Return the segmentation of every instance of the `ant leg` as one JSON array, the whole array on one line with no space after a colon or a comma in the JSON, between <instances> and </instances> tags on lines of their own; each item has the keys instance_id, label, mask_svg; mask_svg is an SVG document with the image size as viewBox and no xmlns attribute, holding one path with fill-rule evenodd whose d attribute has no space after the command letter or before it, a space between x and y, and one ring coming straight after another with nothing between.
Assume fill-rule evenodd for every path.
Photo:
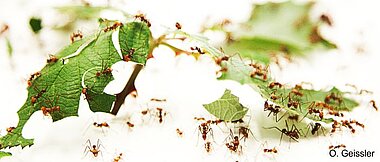
<instances>
[{"instance_id":1,"label":"ant leg","mask_svg":"<svg viewBox=\"0 0 380 162\"><path fill-rule=\"evenodd\" d=\"M90 146L86 146L84 152L82 152L86 154L84 156L85 158L90 151L91 150Z\"/></svg>"},{"instance_id":2,"label":"ant leg","mask_svg":"<svg viewBox=\"0 0 380 162\"><path fill-rule=\"evenodd\" d=\"M278 122L288 113L286 112L278 119L277 120L278 115L277 117L278 113L276 115L276 122Z\"/></svg>"}]
</instances>

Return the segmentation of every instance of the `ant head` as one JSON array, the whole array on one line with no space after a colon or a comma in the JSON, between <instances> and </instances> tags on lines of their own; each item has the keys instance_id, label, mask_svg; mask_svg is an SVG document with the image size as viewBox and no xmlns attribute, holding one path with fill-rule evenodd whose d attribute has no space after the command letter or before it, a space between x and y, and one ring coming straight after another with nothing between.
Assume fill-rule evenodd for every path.
<instances>
[{"instance_id":1,"label":"ant head","mask_svg":"<svg viewBox=\"0 0 380 162\"><path fill-rule=\"evenodd\" d=\"M92 148L95 149L96 149L96 145L92 145Z\"/></svg>"},{"instance_id":2,"label":"ant head","mask_svg":"<svg viewBox=\"0 0 380 162\"><path fill-rule=\"evenodd\" d=\"M97 124L97 122L95 122L92 124L96 126Z\"/></svg>"}]
</instances>

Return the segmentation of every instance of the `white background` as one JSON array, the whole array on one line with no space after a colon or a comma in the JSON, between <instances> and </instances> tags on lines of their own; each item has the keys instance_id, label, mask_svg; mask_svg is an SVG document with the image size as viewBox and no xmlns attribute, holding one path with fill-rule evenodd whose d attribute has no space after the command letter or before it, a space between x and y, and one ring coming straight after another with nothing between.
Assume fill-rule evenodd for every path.
<instances>
[{"instance_id":1,"label":"white background","mask_svg":"<svg viewBox=\"0 0 380 162\"><path fill-rule=\"evenodd\" d=\"M380 37L379 4L374 1L357 1L349 0L332 1L318 1L313 15L323 12L329 13L333 18L334 26L322 28L322 34L338 44L338 49L326 52L317 52L289 63L284 62L281 70L273 65L271 69L275 78L290 85L304 81L313 83L314 87L326 89L334 85L344 89L353 90L343 85L349 83L373 91L375 95L356 97L362 104L350 114L352 119L362 121L366 126L365 130L358 129L356 134L345 132L319 137L305 139L288 144L285 137L279 147L279 131L262 129L274 125L262 110L264 100L254 91L247 86L227 81L216 81L206 69L211 67L187 57L174 58L164 47L155 52L156 59L149 62L146 69L136 82L139 93L139 100L128 98L128 103L115 120L109 115L90 113L86 104L81 103L79 117L71 117L52 124L50 120L39 112L35 113L27 124L23 133L27 138L35 138L35 145L23 150L16 148L11 150L14 156L0 160L1 161L109 161L121 151L125 154L123 161L293 161L379 161L379 113L374 111L367 102L373 98L380 104L380 80L378 76L380 48L378 44ZM7 57L4 38L0 38L0 93L0 126L1 134L5 134L5 128L17 125L17 111L27 98L26 81L29 75L43 67L48 54L57 52L60 48L69 43L69 35L46 29L38 36L32 34L27 24L32 14L43 17L46 24L58 22L62 19L51 12L53 6L74 3L70 1L60 1L38 0L28 1L0 1L0 23L6 22L10 27L9 37L14 47L14 54L12 58ZM185 1L165 0L161 1L133 0L124 2L114 1L111 3L133 14L142 11L151 20L153 33L160 33L164 26L174 27L175 22L180 21L184 30L193 33L198 32L202 23L206 21L219 21L224 18L229 18L236 22L241 22L248 18L252 2L219 0L201 1ZM232 89L234 94L238 95L244 105L250 108L250 126L255 136L261 143L251 139L243 144L243 154L239 157L227 151L222 141L228 134L228 126L214 127L215 142L213 151L209 154L204 151L202 141L196 130L197 124L192 117L212 117L202 108L202 104L213 101L221 95L225 87ZM145 101L153 97L167 98L168 102L162 105L168 113L163 124L159 124L154 116L146 119L143 124L139 115L140 108L153 105ZM328 145L346 144L349 150L370 150L376 152L374 158L329 158L328 153ZM86 140L90 139L94 143L99 137L104 145L102 157L93 158L89 153L86 157L83 152ZM90 125L94 122L108 121L112 129L96 130ZM263 154L261 149L275 146L279 151L278 155ZM91 32L95 27L82 25L79 29L86 33ZM130 120L137 125L131 130L124 124L126 120ZM179 138L175 132L176 127L184 131L184 138ZM357 46L362 46L366 51L360 54L356 53Z\"/></svg>"}]
</instances>

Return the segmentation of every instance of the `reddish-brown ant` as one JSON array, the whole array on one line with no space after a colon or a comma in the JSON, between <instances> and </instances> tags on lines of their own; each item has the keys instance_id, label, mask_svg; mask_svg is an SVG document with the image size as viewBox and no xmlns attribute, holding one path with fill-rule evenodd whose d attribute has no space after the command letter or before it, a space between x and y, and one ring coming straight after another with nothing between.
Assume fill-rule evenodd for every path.
<instances>
[{"instance_id":1,"label":"reddish-brown ant","mask_svg":"<svg viewBox=\"0 0 380 162\"><path fill-rule=\"evenodd\" d=\"M278 116L277 116L280 111L281 111L281 107L276 105L275 107L273 104L269 104L268 101L265 101L264 106L264 111L270 111L268 115L268 118L273 112L273 116L275 116L276 122L280 121L281 120L283 116L278 119Z\"/></svg>"},{"instance_id":2,"label":"reddish-brown ant","mask_svg":"<svg viewBox=\"0 0 380 162\"><path fill-rule=\"evenodd\" d=\"M138 19L142 22L146 23L149 28L151 25L150 21L147 19L146 18L144 14L138 14L134 16L136 20L137 19Z\"/></svg>"},{"instance_id":3,"label":"reddish-brown ant","mask_svg":"<svg viewBox=\"0 0 380 162\"><path fill-rule=\"evenodd\" d=\"M159 119L159 123L162 123L163 121L163 116L166 116L166 112L165 111L164 113L162 108L157 108L155 109L159 112L157 112L157 116Z\"/></svg>"},{"instance_id":4,"label":"reddish-brown ant","mask_svg":"<svg viewBox=\"0 0 380 162\"><path fill-rule=\"evenodd\" d=\"M320 17L320 19L321 21L326 23L330 26L332 26L332 21L329 15L325 14L322 14Z\"/></svg>"},{"instance_id":5,"label":"reddish-brown ant","mask_svg":"<svg viewBox=\"0 0 380 162\"><path fill-rule=\"evenodd\" d=\"M166 102L166 99L160 99L152 98L151 101L158 102Z\"/></svg>"},{"instance_id":6,"label":"reddish-brown ant","mask_svg":"<svg viewBox=\"0 0 380 162\"><path fill-rule=\"evenodd\" d=\"M285 119L286 127L286 128L281 129L277 127L270 127L265 129L276 129L281 132L280 143L281 143L282 138L284 134L289 137L289 141L292 140L296 141L297 142L299 141L296 139L299 139L301 133L300 132L293 123L293 125L292 125L291 129L289 129L287 121Z\"/></svg>"},{"instance_id":7,"label":"reddish-brown ant","mask_svg":"<svg viewBox=\"0 0 380 162\"><path fill-rule=\"evenodd\" d=\"M302 97L303 95L303 93L298 90L300 89L293 88L289 94L292 93L296 95L297 96Z\"/></svg>"},{"instance_id":8,"label":"reddish-brown ant","mask_svg":"<svg viewBox=\"0 0 380 162\"><path fill-rule=\"evenodd\" d=\"M322 120L324 116L324 114L322 110L316 109L314 108L316 104L314 103L316 102L312 102L308 107L308 111L302 119L301 121L309 114L314 114L312 113L317 114L318 114L319 118Z\"/></svg>"},{"instance_id":9,"label":"reddish-brown ant","mask_svg":"<svg viewBox=\"0 0 380 162\"><path fill-rule=\"evenodd\" d=\"M213 131L210 125L211 123L207 121L205 122L200 124L198 127L199 132L202 134L202 139L205 140L206 140L208 134L210 133L212 137L213 135Z\"/></svg>"},{"instance_id":10,"label":"reddish-brown ant","mask_svg":"<svg viewBox=\"0 0 380 162\"><path fill-rule=\"evenodd\" d=\"M330 93L332 94L327 95L324 100L324 102L328 104L332 102L330 101L333 100L339 103L340 105L343 100L342 99L342 98L334 93Z\"/></svg>"},{"instance_id":11,"label":"reddish-brown ant","mask_svg":"<svg viewBox=\"0 0 380 162\"><path fill-rule=\"evenodd\" d=\"M107 32L113 30L115 30L119 27L124 25L120 22L115 22L112 26L108 26L104 29L102 30L105 32Z\"/></svg>"},{"instance_id":12,"label":"reddish-brown ant","mask_svg":"<svg viewBox=\"0 0 380 162\"><path fill-rule=\"evenodd\" d=\"M28 86L29 88L32 84L32 81L38 77L41 76L41 72L36 72L32 74L31 74L30 78L28 80Z\"/></svg>"},{"instance_id":13,"label":"reddish-brown ant","mask_svg":"<svg viewBox=\"0 0 380 162\"><path fill-rule=\"evenodd\" d=\"M196 47L190 47L190 49L194 51L195 50L196 51L200 54L205 54L205 52L200 49L202 48Z\"/></svg>"},{"instance_id":14,"label":"reddish-brown ant","mask_svg":"<svg viewBox=\"0 0 380 162\"><path fill-rule=\"evenodd\" d=\"M344 117L344 114L339 112L340 111L329 110L328 113L329 115L333 115L337 117Z\"/></svg>"},{"instance_id":15,"label":"reddish-brown ant","mask_svg":"<svg viewBox=\"0 0 380 162\"><path fill-rule=\"evenodd\" d=\"M97 145L92 145L90 140L87 140L86 145L88 142L88 144L85 149L84 152L86 153L85 156L90 152L92 153L94 157L96 157L100 154L98 153L101 153L100 146L102 146L103 147L99 139L97 141Z\"/></svg>"},{"instance_id":16,"label":"reddish-brown ant","mask_svg":"<svg viewBox=\"0 0 380 162\"><path fill-rule=\"evenodd\" d=\"M267 80L267 71L265 70L259 69L257 69L255 70L250 73L250 77L253 78L257 75L258 76L262 77L263 80Z\"/></svg>"},{"instance_id":17,"label":"reddish-brown ant","mask_svg":"<svg viewBox=\"0 0 380 162\"><path fill-rule=\"evenodd\" d=\"M299 117L299 115L295 114L293 115L289 115L288 118L290 120L298 121Z\"/></svg>"},{"instance_id":18,"label":"reddish-brown ant","mask_svg":"<svg viewBox=\"0 0 380 162\"><path fill-rule=\"evenodd\" d=\"M228 61L230 57L228 56L221 56L223 57L219 57L215 59L215 63L218 65L222 65L220 64L224 61Z\"/></svg>"},{"instance_id":19,"label":"reddish-brown ant","mask_svg":"<svg viewBox=\"0 0 380 162\"><path fill-rule=\"evenodd\" d=\"M60 106L58 104L57 106L59 99L59 95L55 101L55 104L53 104L51 100L50 100L45 101L51 105L49 106L51 107L41 106L41 110L44 116L48 116L52 114L50 113L56 112L61 110Z\"/></svg>"},{"instance_id":20,"label":"reddish-brown ant","mask_svg":"<svg viewBox=\"0 0 380 162\"><path fill-rule=\"evenodd\" d=\"M122 159L122 155L124 154L121 153L113 159L113 162L118 162Z\"/></svg>"},{"instance_id":21,"label":"reddish-brown ant","mask_svg":"<svg viewBox=\"0 0 380 162\"><path fill-rule=\"evenodd\" d=\"M70 35L70 40L72 44L74 42L76 38L82 39L83 37L82 33L80 32L82 31L78 31L78 32L75 33L75 32Z\"/></svg>"},{"instance_id":22,"label":"reddish-brown ant","mask_svg":"<svg viewBox=\"0 0 380 162\"><path fill-rule=\"evenodd\" d=\"M127 124L129 128L133 128L134 126L134 124L128 121L128 122L125 123Z\"/></svg>"},{"instance_id":23,"label":"reddish-brown ant","mask_svg":"<svg viewBox=\"0 0 380 162\"><path fill-rule=\"evenodd\" d=\"M240 140L241 139L244 139L244 142L247 138L248 139L250 133L253 137L253 134L251 130L247 127L241 126L241 128L240 126L238 130L239 134L239 138L241 136Z\"/></svg>"},{"instance_id":24,"label":"reddish-brown ant","mask_svg":"<svg viewBox=\"0 0 380 162\"><path fill-rule=\"evenodd\" d=\"M177 21L175 25L178 30L182 29L182 25L178 22Z\"/></svg>"},{"instance_id":25,"label":"reddish-brown ant","mask_svg":"<svg viewBox=\"0 0 380 162\"><path fill-rule=\"evenodd\" d=\"M46 91L46 89L43 89L39 91L37 88L38 87L35 87L35 91L37 91L39 92L35 95L31 97L31 104L34 105L41 96L42 98L42 96Z\"/></svg>"},{"instance_id":26,"label":"reddish-brown ant","mask_svg":"<svg viewBox=\"0 0 380 162\"><path fill-rule=\"evenodd\" d=\"M264 149L262 150L266 153L277 153L278 151L275 147L271 149Z\"/></svg>"},{"instance_id":27,"label":"reddish-brown ant","mask_svg":"<svg viewBox=\"0 0 380 162\"><path fill-rule=\"evenodd\" d=\"M370 103L377 112L378 110L378 108L374 100L371 100Z\"/></svg>"},{"instance_id":28,"label":"reddish-brown ant","mask_svg":"<svg viewBox=\"0 0 380 162\"><path fill-rule=\"evenodd\" d=\"M238 136L234 136L234 135L231 129L230 130L230 134L229 139L230 137L231 141L226 143L226 147L232 152L234 152L240 154L242 151L242 146L240 144L239 138Z\"/></svg>"},{"instance_id":29,"label":"reddish-brown ant","mask_svg":"<svg viewBox=\"0 0 380 162\"><path fill-rule=\"evenodd\" d=\"M282 86L282 84L278 82L271 82L268 87L271 89L272 89L276 86L278 86L280 89Z\"/></svg>"},{"instance_id":30,"label":"reddish-brown ant","mask_svg":"<svg viewBox=\"0 0 380 162\"><path fill-rule=\"evenodd\" d=\"M207 141L209 142L206 142L204 146L206 151L206 152L210 153L212 151L212 147L211 142Z\"/></svg>"},{"instance_id":31,"label":"reddish-brown ant","mask_svg":"<svg viewBox=\"0 0 380 162\"><path fill-rule=\"evenodd\" d=\"M342 144L338 145L335 146L331 145L329 147L330 150L333 149L346 148L346 145Z\"/></svg>"},{"instance_id":32,"label":"reddish-brown ant","mask_svg":"<svg viewBox=\"0 0 380 162\"><path fill-rule=\"evenodd\" d=\"M98 128L104 128L102 127L110 128L110 125L106 122L99 123L95 122L94 121L93 125Z\"/></svg>"},{"instance_id":33,"label":"reddish-brown ant","mask_svg":"<svg viewBox=\"0 0 380 162\"><path fill-rule=\"evenodd\" d=\"M16 128L17 127L12 127L14 126L6 128L6 130L8 134L13 132Z\"/></svg>"},{"instance_id":34,"label":"reddish-brown ant","mask_svg":"<svg viewBox=\"0 0 380 162\"><path fill-rule=\"evenodd\" d=\"M362 127L364 130L365 126L365 125L361 123L357 122L359 121L354 120L350 120L351 125L352 124L356 124L358 126Z\"/></svg>"},{"instance_id":35,"label":"reddish-brown ant","mask_svg":"<svg viewBox=\"0 0 380 162\"><path fill-rule=\"evenodd\" d=\"M4 33L8 30L9 30L9 26L6 24L4 24L0 31L0 35Z\"/></svg>"},{"instance_id":36,"label":"reddish-brown ant","mask_svg":"<svg viewBox=\"0 0 380 162\"><path fill-rule=\"evenodd\" d=\"M59 60L58 59L57 57L53 55L49 55L49 58L47 59L47 63L55 63Z\"/></svg>"},{"instance_id":37,"label":"reddish-brown ant","mask_svg":"<svg viewBox=\"0 0 380 162\"><path fill-rule=\"evenodd\" d=\"M177 127L176 132L179 137L182 137L183 136L183 132L178 128Z\"/></svg>"}]
</instances>

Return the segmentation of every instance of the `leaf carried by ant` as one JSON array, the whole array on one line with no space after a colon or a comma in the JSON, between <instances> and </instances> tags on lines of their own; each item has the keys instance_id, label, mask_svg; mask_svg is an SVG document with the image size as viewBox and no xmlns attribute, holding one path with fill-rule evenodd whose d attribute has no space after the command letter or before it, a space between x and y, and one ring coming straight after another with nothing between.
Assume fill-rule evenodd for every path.
<instances>
[{"instance_id":1,"label":"leaf carried by ant","mask_svg":"<svg viewBox=\"0 0 380 162\"><path fill-rule=\"evenodd\" d=\"M8 152L6 152L0 151L0 158L8 156L12 156L12 154Z\"/></svg>"},{"instance_id":2,"label":"leaf carried by ant","mask_svg":"<svg viewBox=\"0 0 380 162\"><path fill-rule=\"evenodd\" d=\"M314 4L313 2L299 4L289 1L290 2L276 3L267 3L259 5L253 5L251 16L245 23L241 24L239 29L234 31L229 31L232 35L232 40L225 44L224 45L224 49L227 53L238 52L244 57L250 58L265 64L269 64L271 57L281 54L292 56L296 56L305 55L308 51L316 49L327 49L336 48L336 45L327 40L320 35L318 30L322 23L318 21L312 21L309 14Z\"/></svg>"},{"instance_id":3,"label":"leaf carried by ant","mask_svg":"<svg viewBox=\"0 0 380 162\"><path fill-rule=\"evenodd\" d=\"M119 35L119 40L133 40L131 41L125 42L119 41L121 51L123 56L128 55L132 61L145 65L147 59L150 43L149 45L151 35L150 32L149 27L144 23L132 22L120 28ZM132 31L137 31L134 33L130 32Z\"/></svg>"},{"instance_id":4,"label":"leaf carried by ant","mask_svg":"<svg viewBox=\"0 0 380 162\"><path fill-rule=\"evenodd\" d=\"M203 105L208 112L212 114L217 118L227 122L236 121L242 119L246 114L248 110L248 109L241 104L240 105L239 99L238 97L232 94L230 90L226 89L222 97L219 99L211 103Z\"/></svg>"},{"instance_id":5,"label":"leaf carried by ant","mask_svg":"<svg viewBox=\"0 0 380 162\"><path fill-rule=\"evenodd\" d=\"M27 88L28 92L28 97L25 103L18 112L19 122L16 128L10 133L0 138L0 149L18 146L29 146L33 144L33 139L25 139L22 135L22 129L33 113L42 109L42 106L51 110L44 114L52 117L53 122L68 117L78 115L79 102L83 89L82 80L84 76L86 88L90 88L89 93L89 100L87 100L93 111L110 112L115 97L102 93L105 87L113 78L110 72L103 72L98 78L96 72L90 70L93 69L103 70L108 67L121 60L112 40L112 32L103 32L85 38L77 41L64 48L54 56L58 61L48 63L40 72L30 79L30 86ZM119 43L137 42L133 36L119 39ZM139 32L149 32L147 28L139 30L127 30L129 36L134 34L141 35ZM92 75L84 75L86 72ZM95 84L88 84L92 81ZM51 108L55 108L53 112Z\"/></svg>"}]
</instances>

